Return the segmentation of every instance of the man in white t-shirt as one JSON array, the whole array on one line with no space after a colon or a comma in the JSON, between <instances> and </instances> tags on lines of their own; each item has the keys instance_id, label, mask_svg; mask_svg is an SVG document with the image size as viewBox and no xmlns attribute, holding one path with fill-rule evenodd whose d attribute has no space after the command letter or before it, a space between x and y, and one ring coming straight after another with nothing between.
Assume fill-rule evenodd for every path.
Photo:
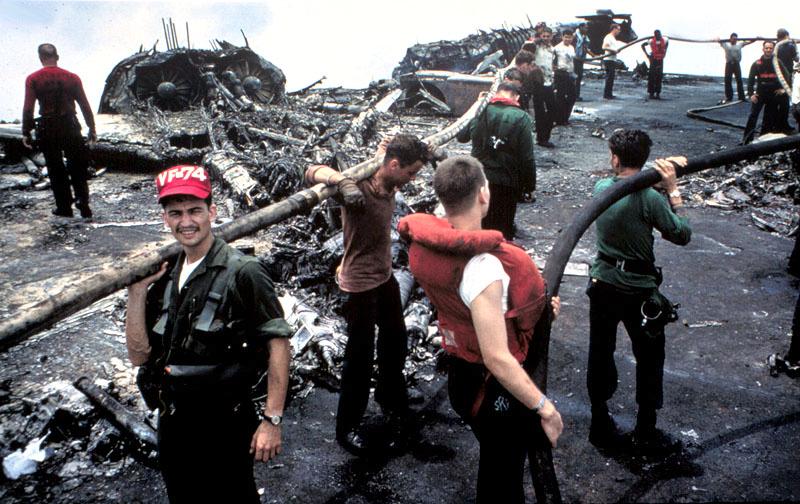
<instances>
[{"instance_id":1,"label":"man in white t-shirt","mask_svg":"<svg viewBox=\"0 0 800 504\"><path fill-rule=\"evenodd\" d=\"M602 48L605 52L606 57L603 61L604 68L606 73L605 79L604 99L614 99L613 90L615 75L618 63L617 53L624 44L616 39L621 31L621 26L615 23L611 25L611 31L604 37Z\"/></svg>"},{"instance_id":2,"label":"man in white t-shirt","mask_svg":"<svg viewBox=\"0 0 800 504\"><path fill-rule=\"evenodd\" d=\"M575 66L574 62L576 53L575 48L572 44L574 36L573 30L565 29L562 33L562 41L553 48L556 60L555 64L554 83L555 91L556 113L555 121L557 125L567 125L576 99L575 73L574 72Z\"/></svg>"},{"instance_id":3,"label":"man in white t-shirt","mask_svg":"<svg viewBox=\"0 0 800 504\"><path fill-rule=\"evenodd\" d=\"M555 296L548 305L543 280L536 266L524 250L504 240L498 230L481 230L481 220L488 210L490 194L481 163L470 155L450 158L438 166L434 179L434 188L445 210L445 220L426 214L413 214L402 219L399 225L400 234L410 240L409 263L412 272L437 310L445 349L451 357L448 390L453 408L471 427L481 445L477 487L477 502L524 503L523 477L525 458L554 446L563 429L561 417L553 404L532 380L526 367L532 354L528 352L534 328L541 316L557 315L561 304ZM534 474L532 479L542 481L548 474ZM542 465L531 461L531 471ZM547 490L558 492L555 483ZM539 494L545 485L540 485L536 489Z\"/></svg>"}]
</instances>

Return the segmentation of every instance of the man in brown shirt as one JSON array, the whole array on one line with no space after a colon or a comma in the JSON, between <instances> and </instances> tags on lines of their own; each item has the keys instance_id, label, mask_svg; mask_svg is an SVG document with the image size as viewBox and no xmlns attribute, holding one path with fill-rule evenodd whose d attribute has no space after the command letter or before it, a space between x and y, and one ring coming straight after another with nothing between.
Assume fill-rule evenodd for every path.
<instances>
[{"instance_id":1,"label":"man in brown shirt","mask_svg":"<svg viewBox=\"0 0 800 504\"><path fill-rule=\"evenodd\" d=\"M342 210L344 238L344 255L338 275L339 286L347 297L342 310L347 323L348 339L342 372L341 389L336 421L336 439L341 446L355 455L363 455L368 449L360 431L360 425L368 402L375 341L375 326L378 325L378 376L375 398L394 428L402 426L409 405L403 371L407 350L407 338L398 284L392 273L391 248L391 222L395 207L395 192L414 178L430 157L428 146L412 135L397 135L391 141L383 141L378 149L378 155L384 155L382 165L370 178L357 182L324 165L310 166L306 173L307 182L337 185L345 205ZM391 434L400 435L399 429L393 428Z\"/></svg>"}]
</instances>

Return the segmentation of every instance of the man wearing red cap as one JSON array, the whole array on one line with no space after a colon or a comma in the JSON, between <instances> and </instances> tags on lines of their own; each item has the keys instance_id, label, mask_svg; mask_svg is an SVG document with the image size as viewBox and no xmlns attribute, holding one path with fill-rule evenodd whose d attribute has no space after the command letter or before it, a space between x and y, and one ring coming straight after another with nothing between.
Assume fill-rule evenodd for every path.
<instances>
[{"instance_id":1,"label":"man wearing red cap","mask_svg":"<svg viewBox=\"0 0 800 504\"><path fill-rule=\"evenodd\" d=\"M149 407L159 407L158 443L160 464L170 502L260 502L253 476L253 461L268 461L281 452L281 424L288 381L290 328L285 321L267 271L257 259L244 255L213 235L210 228L218 212L211 200L211 185L207 172L200 166L175 166L157 175L158 200L163 208L163 220L183 249L169 275L166 262L157 273L129 286L126 325L126 342L131 363L142 366L137 380ZM266 361L268 368L266 405L254 409L248 395Z\"/></svg>"}]
</instances>

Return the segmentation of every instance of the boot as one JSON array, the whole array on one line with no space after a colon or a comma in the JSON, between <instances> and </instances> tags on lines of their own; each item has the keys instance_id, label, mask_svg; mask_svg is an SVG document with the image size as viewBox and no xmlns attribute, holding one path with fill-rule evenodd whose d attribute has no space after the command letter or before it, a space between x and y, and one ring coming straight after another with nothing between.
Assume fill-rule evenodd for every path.
<instances>
[{"instance_id":1,"label":"boot","mask_svg":"<svg viewBox=\"0 0 800 504\"><path fill-rule=\"evenodd\" d=\"M684 448L681 441L674 438L656 427L657 414L655 408L644 408L640 407L637 416L637 422L634 430L632 439L634 448L642 454L647 455L666 455L680 451Z\"/></svg>"},{"instance_id":2,"label":"boot","mask_svg":"<svg viewBox=\"0 0 800 504\"><path fill-rule=\"evenodd\" d=\"M613 418L609 413L604 404L602 407L592 408L592 417L589 436L589 440L596 448L604 450L619 450L623 448L625 443L623 435Z\"/></svg>"}]
</instances>

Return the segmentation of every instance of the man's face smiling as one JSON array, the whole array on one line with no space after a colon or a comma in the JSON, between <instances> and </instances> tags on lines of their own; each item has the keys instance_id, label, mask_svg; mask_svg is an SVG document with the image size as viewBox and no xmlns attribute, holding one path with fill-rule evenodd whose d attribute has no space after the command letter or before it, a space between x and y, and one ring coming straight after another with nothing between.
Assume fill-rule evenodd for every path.
<instances>
[{"instance_id":1,"label":"man's face smiling","mask_svg":"<svg viewBox=\"0 0 800 504\"><path fill-rule=\"evenodd\" d=\"M187 196L165 204L163 216L164 222L170 229L177 241L186 249L194 249L211 241L211 223L216 219L216 206L212 204L209 208L203 199Z\"/></svg>"}]
</instances>

